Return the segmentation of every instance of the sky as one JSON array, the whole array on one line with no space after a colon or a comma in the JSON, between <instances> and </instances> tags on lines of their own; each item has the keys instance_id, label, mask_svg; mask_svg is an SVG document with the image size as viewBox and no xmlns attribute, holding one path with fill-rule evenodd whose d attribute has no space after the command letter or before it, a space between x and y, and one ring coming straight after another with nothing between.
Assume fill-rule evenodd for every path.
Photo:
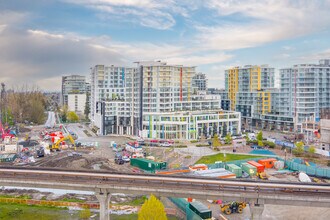
<instances>
[{"instance_id":1,"label":"sky","mask_svg":"<svg viewBox=\"0 0 330 220\"><path fill-rule=\"evenodd\" d=\"M135 61L160 60L173 64L196 66L198 71L207 74L209 87L224 88L224 70L233 66L269 64L277 69L301 63L317 63L319 59L330 58L330 0L0 0L0 82L6 83L8 88L24 85L36 85L46 91L61 91L61 76L70 74L89 75L90 68L98 64L110 65L133 66Z\"/></svg>"}]
</instances>

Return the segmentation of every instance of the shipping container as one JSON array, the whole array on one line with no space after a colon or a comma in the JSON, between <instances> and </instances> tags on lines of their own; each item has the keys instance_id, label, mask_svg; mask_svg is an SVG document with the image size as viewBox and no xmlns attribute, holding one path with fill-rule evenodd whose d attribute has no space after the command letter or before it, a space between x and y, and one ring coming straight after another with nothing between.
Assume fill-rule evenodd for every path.
<instances>
[{"instance_id":1,"label":"shipping container","mask_svg":"<svg viewBox=\"0 0 330 220\"><path fill-rule=\"evenodd\" d=\"M228 170L236 175L236 177L242 177L242 168L234 164L227 164L227 168Z\"/></svg>"},{"instance_id":2,"label":"shipping container","mask_svg":"<svg viewBox=\"0 0 330 220\"><path fill-rule=\"evenodd\" d=\"M149 160L142 158L131 158L130 163L131 166L134 166L146 171L154 173L157 170L162 170L166 169L167 165L167 163L165 162L157 162L150 160Z\"/></svg>"},{"instance_id":3,"label":"shipping container","mask_svg":"<svg viewBox=\"0 0 330 220\"><path fill-rule=\"evenodd\" d=\"M257 168L257 172L259 173L264 172L265 166L255 161L247 161L247 163Z\"/></svg>"},{"instance_id":4,"label":"shipping container","mask_svg":"<svg viewBox=\"0 0 330 220\"><path fill-rule=\"evenodd\" d=\"M256 176L257 172L257 168L247 163L242 163L241 166L242 170L249 174L251 176Z\"/></svg>"},{"instance_id":5,"label":"shipping container","mask_svg":"<svg viewBox=\"0 0 330 220\"><path fill-rule=\"evenodd\" d=\"M265 168L273 168L275 163L277 160L274 158L267 158L269 159L264 159L258 160L258 164L259 163L265 166Z\"/></svg>"},{"instance_id":6,"label":"shipping container","mask_svg":"<svg viewBox=\"0 0 330 220\"><path fill-rule=\"evenodd\" d=\"M206 207L203 203L197 201L189 203L189 209L191 210L203 219L208 219L212 218L212 211Z\"/></svg>"}]
</instances>

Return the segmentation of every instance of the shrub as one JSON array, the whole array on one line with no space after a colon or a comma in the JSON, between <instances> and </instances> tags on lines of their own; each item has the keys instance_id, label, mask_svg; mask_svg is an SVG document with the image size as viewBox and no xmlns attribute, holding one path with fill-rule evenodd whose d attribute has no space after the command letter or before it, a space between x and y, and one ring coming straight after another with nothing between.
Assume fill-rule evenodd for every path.
<instances>
[{"instance_id":1,"label":"shrub","mask_svg":"<svg viewBox=\"0 0 330 220\"><path fill-rule=\"evenodd\" d=\"M190 143L197 143L199 141L197 140L191 140Z\"/></svg>"},{"instance_id":2,"label":"shrub","mask_svg":"<svg viewBox=\"0 0 330 220\"><path fill-rule=\"evenodd\" d=\"M209 147L209 145L207 144L197 144L196 147Z\"/></svg>"},{"instance_id":3,"label":"shrub","mask_svg":"<svg viewBox=\"0 0 330 220\"><path fill-rule=\"evenodd\" d=\"M268 141L263 141L264 146L268 146L270 148L275 148L276 144L275 146L275 143Z\"/></svg>"},{"instance_id":4,"label":"shrub","mask_svg":"<svg viewBox=\"0 0 330 220\"><path fill-rule=\"evenodd\" d=\"M175 148L187 148L187 145L177 145L175 146L173 147Z\"/></svg>"},{"instance_id":5,"label":"shrub","mask_svg":"<svg viewBox=\"0 0 330 220\"><path fill-rule=\"evenodd\" d=\"M82 219L89 219L91 215L91 211L88 209L84 209L80 211L79 214L79 218Z\"/></svg>"}]
</instances>

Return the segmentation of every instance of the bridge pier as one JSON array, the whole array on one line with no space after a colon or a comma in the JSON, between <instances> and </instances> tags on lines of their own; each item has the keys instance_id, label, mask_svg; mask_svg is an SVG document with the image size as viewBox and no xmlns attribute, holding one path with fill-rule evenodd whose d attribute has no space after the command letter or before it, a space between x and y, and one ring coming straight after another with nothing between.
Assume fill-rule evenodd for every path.
<instances>
[{"instance_id":1,"label":"bridge pier","mask_svg":"<svg viewBox=\"0 0 330 220\"><path fill-rule=\"evenodd\" d=\"M99 191L96 191L95 194L100 204L100 220L110 220L109 209L109 205L111 197L111 195L109 191L105 189L99 189Z\"/></svg>"},{"instance_id":2,"label":"bridge pier","mask_svg":"<svg viewBox=\"0 0 330 220\"><path fill-rule=\"evenodd\" d=\"M264 210L264 202L259 199L255 200L250 200L249 205L251 216L251 220L261 220L262 218L262 214Z\"/></svg>"}]
</instances>

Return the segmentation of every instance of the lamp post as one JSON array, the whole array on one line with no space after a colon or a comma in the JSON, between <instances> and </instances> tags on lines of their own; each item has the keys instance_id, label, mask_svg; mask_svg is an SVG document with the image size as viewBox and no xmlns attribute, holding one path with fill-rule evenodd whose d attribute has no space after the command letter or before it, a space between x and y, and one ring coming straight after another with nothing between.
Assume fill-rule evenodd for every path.
<instances>
[{"instance_id":1,"label":"lamp post","mask_svg":"<svg viewBox=\"0 0 330 220\"><path fill-rule=\"evenodd\" d=\"M284 149L285 155L285 163L286 161L287 149L286 148Z\"/></svg>"}]
</instances>

